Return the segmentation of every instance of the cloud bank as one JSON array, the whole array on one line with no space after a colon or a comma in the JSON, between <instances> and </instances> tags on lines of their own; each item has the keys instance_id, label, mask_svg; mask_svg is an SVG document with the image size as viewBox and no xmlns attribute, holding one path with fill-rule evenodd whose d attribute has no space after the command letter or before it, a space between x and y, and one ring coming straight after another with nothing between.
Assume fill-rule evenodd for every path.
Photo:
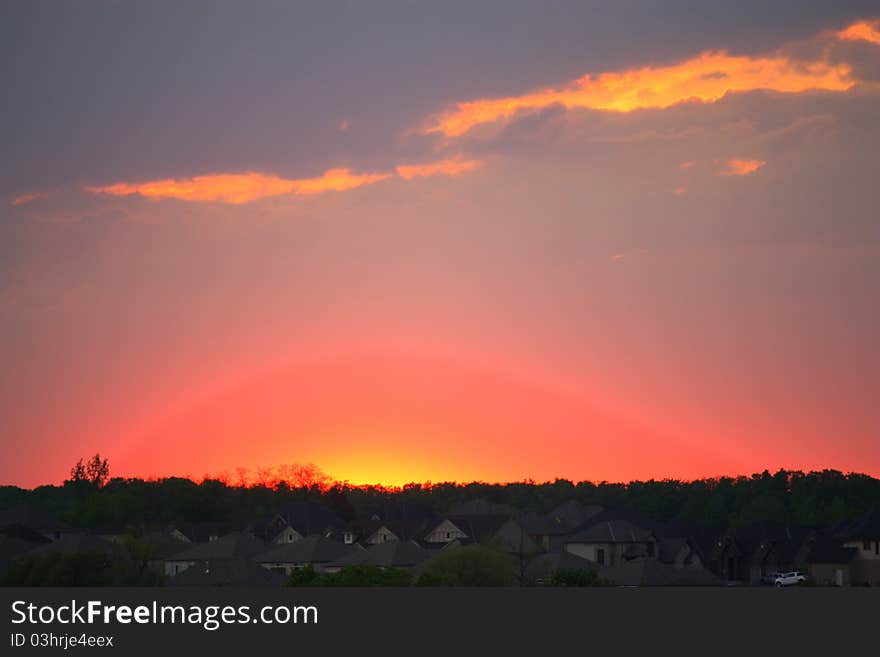
<instances>
[{"instance_id":1,"label":"cloud bank","mask_svg":"<svg viewBox=\"0 0 880 657\"><path fill-rule=\"evenodd\" d=\"M436 162L397 166L396 173L386 172L356 173L346 168L329 169L319 176L301 179L287 179L271 174L256 172L214 174L178 179L171 178L144 182L120 182L103 186L85 186L85 191L95 194L118 196L138 195L155 200L170 199L198 202L219 202L236 205L282 195L315 195L333 191L339 192L374 184L398 176L404 180L438 175L456 176L476 168L481 162L471 160L448 159Z\"/></svg>"},{"instance_id":2,"label":"cloud bank","mask_svg":"<svg viewBox=\"0 0 880 657\"><path fill-rule=\"evenodd\" d=\"M763 90L785 93L796 93L813 90L840 92L848 90L858 82L849 63L830 58L828 46L836 40L850 41L859 40L880 44L880 21L860 21L836 33L825 46L821 55L812 59L797 58L780 50L766 56L732 55L725 51L708 51L677 63L665 66L650 66L583 76L560 88L549 87L514 96L475 99L457 103L449 109L429 118L422 132L454 138L464 135L479 125L508 120L521 113L538 111L556 105L569 109L586 109L615 112L629 112L641 109L663 109L687 102L713 103L730 93Z\"/></svg>"}]
</instances>

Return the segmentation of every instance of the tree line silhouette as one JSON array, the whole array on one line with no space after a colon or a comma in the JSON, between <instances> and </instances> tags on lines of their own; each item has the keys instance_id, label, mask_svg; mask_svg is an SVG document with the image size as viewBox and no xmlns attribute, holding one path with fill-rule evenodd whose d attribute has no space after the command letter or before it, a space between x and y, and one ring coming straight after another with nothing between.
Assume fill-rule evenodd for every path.
<instances>
[{"instance_id":1,"label":"tree line silhouette","mask_svg":"<svg viewBox=\"0 0 880 657\"><path fill-rule=\"evenodd\" d=\"M71 469L71 477L61 485L44 485L30 490L12 486L0 486L0 509L24 503L49 512L75 527L94 528L110 525L125 526L134 531L170 521L247 521L271 515L291 501L308 500L322 503L344 520L378 515L385 518L390 506L398 513L441 514L462 503L479 497L524 511L545 512L570 499L607 508L630 509L658 521L709 527L733 527L758 522L776 522L818 527L856 519L875 506L880 506L880 480L869 475L828 470L805 472L794 470L765 471L748 476L710 478L687 481L672 479L610 483L557 479L551 482L471 483L444 482L406 485L401 487L357 486L342 482L331 483L313 466L290 466L304 474L301 480L280 478L259 483L233 482L212 478L196 481L178 476L152 480L110 477L109 462L98 454L84 463L82 459Z\"/></svg>"}]
</instances>

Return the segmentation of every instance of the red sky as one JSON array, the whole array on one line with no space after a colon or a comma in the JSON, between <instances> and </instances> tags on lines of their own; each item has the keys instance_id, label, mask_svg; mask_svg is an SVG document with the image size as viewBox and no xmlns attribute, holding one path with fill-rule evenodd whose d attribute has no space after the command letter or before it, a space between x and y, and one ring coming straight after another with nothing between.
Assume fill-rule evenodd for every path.
<instances>
[{"instance_id":1,"label":"red sky","mask_svg":"<svg viewBox=\"0 0 880 657\"><path fill-rule=\"evenodd\" d=\"M562 4L557 16L533 10L495 14L488 3L477 13L409 8L356 16L316 8L297 17L265 6L244 17L227 8L208 18L186 10L106 9L107 32L84 12L66 17L21 9L5 42L23 64L2 69L12 106L0 132L12 155L0 171L0 447L0 482L28 486L61 481L77 458L101 451L119 476L211 475L313 462L336 480L394 485L415 481L691 478L786 468L832 468L880 475L880 407L877 403L880 248L875 169L880 137L880 23L855 2L772 18L755 8L693 10L672 1L662 22L646 4L635 22L613 9L597 19L585 3ZM91 42L94 48L71 55L66 40ZM449 29L458 26L456 49L450 50ZM67 110L48 110L63 96Z\"/></svg>"}]
</instances>

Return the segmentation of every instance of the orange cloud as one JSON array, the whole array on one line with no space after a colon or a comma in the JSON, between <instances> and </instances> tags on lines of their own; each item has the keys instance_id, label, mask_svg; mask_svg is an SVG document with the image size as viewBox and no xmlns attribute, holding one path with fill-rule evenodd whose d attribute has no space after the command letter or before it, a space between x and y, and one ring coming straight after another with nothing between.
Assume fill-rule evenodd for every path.
<instances>
[{"instance_id":1,"label":"orange cloud","mask_svg":"<svg viewBox=\"0 0 880 657\"><path fill-rule=\"evenodd\" d=\"M253 172L237 174L215 174L183 179L165 179L140 183L118 183L106 186L84 188L89 192L116 196L139 195L153 199L166 199L171 198L190 201L218 201L233 204L241 204L263 198L287 194L311 195L329 191L341 191L374 183L388 178L392 174L380 173L354 174L346 168L328 170L319 177L304 179L286 179L276 176Z\"/></svg>"},{"instance_id":2,"label":"orange cloud","mask_svg":"<svg viewBox=\"0 0 880 657\"><path fill-rule=\"evenodd\" d=\"M449 137L460 136L478 125L508 119L522 111L534 111L554 105L577 108L622 112L651 108L662 109L687 101L714 102L730 92L764 89L792 93L815 89L842 91L854 85L849 64L823 61L801 62L780 54L764 57L735 56L720 51L704 53L674 65L659 67L651 66L619 72L607 72L594 77L586 75L559 89L548 88L517 96L481 99L459 103L449 110L432 118L424 133L441 133Z\"/></svg>"},{"instance_id":3,"label":"orange cloud","mask_svg":"<svg viewBox=\"0 0 880 657\"><path fill-rule=\"evenodd\" d=\"M213 201L235 204L241 204L264 198L288 194L301 195L312 195L332 191L342 191L376 183L393 177L395 173L385 172L357 174L345 168L329 169L319 177L300 179L287 179L272 175L254 172L235 174L214 174L182 179L163 179L139 183L129 183L123 182L110 185L85 187L87 192L117 196L139 195L153 199L173 199L204 202ZM436 175L456 176L471 170L483 164L475 160L461 160L457 158L416 165L403 165L396 167L396 174L405 180Z\"/></svg>"},{"instance_id":4,"label":"orange cloud","mask_svg":"<svg viewBox=\"0 0 880 657\"><path fill-rule=\"evenodd\" d=\"M866 41L880 46L880 19L873 21L859 21L838 32L837 37L842 40L855 41Z\"/></svg>"},{"instance_id":5,"label":"orange cloud","mask_svg":"<svg viewBox=\"0 0 880 657\"><path fill-rule=\"evenodd\" d=\"M755 172L767 163L761 160L732 158L727 161L727 169L719 173L719 175L734 176L744 176L749 175Z\"/></svg>"},{"instance_id":6,"label":"orange cloud","mask_svg":"<svg viewBox=\"0 0 880 657\"><path fill-rule=\"evenodd\" d=\"M375 183L390 178L393 174L385 173L354 174L347 169L329 169L321 177L289 181L293 184L292 193L306 195L317 194L329 191L342 191Z\"/></svg>"},{"instance_id":7,"label":"orange cloud","mask_svg":"<svg viewBox=\"0 0 880 657\"><path fill-rule=\"evenodd\" d=\"M39 199L46 198L49 194L46 192L38 192L36 193L32 193L20 195L14 198L11 202L11 206L19 206Z\"/></svg>"},{"instance_id":8,"label":"orange cloud","mask_svg":"<svg viewBox=\"0 0 880 657\"><path fill-rule=\"evenodd\" d=\"M483 163L475 160L448 159L436 162L414 165L401 165L396 168L398 175L403 179L408 180L419 177L424 177L438 175L456 176L474 169Z\"/></svg>"}]
</instances>

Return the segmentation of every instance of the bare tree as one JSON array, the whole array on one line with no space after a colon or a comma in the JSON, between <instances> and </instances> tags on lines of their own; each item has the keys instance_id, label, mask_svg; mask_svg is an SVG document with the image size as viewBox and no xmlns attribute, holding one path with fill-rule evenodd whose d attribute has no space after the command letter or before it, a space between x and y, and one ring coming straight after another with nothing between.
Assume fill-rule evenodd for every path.
<instances>
[{"instance_id":1,"label":"bare tree","mask_svg":"<svg viewBox=\"0 0 880 657\"><path fill-rule=\"evenodd\" d=\"M87 479L86 469L82 458L71 468L70 475L70 481L75 482L85 482Z\"/></svg>"},{"instance_id":2,"label":"bare tree","mask_svg":"<svg viewBox=\"0 0 880 657\"><path fill-rule=\"evenodd\" d=\"M109 479L110 470L108 459L102 459L99 453L96 453L88 462L85 466L85 471L86 477L90 483L97 487L102 487ZM78 465L82 464L81 460Z\"/></svg>"},{"instance_id":3,"label":"bare tree","mask_svg":"<svg viewBox=\"0 0 880 657\"><path fill-rule=\"evenodd\" d=\"M243 488L248 486L250 477L250 472L248 468L242 466L236 467L237 486Z\"/></svg>"}]
</instances>

